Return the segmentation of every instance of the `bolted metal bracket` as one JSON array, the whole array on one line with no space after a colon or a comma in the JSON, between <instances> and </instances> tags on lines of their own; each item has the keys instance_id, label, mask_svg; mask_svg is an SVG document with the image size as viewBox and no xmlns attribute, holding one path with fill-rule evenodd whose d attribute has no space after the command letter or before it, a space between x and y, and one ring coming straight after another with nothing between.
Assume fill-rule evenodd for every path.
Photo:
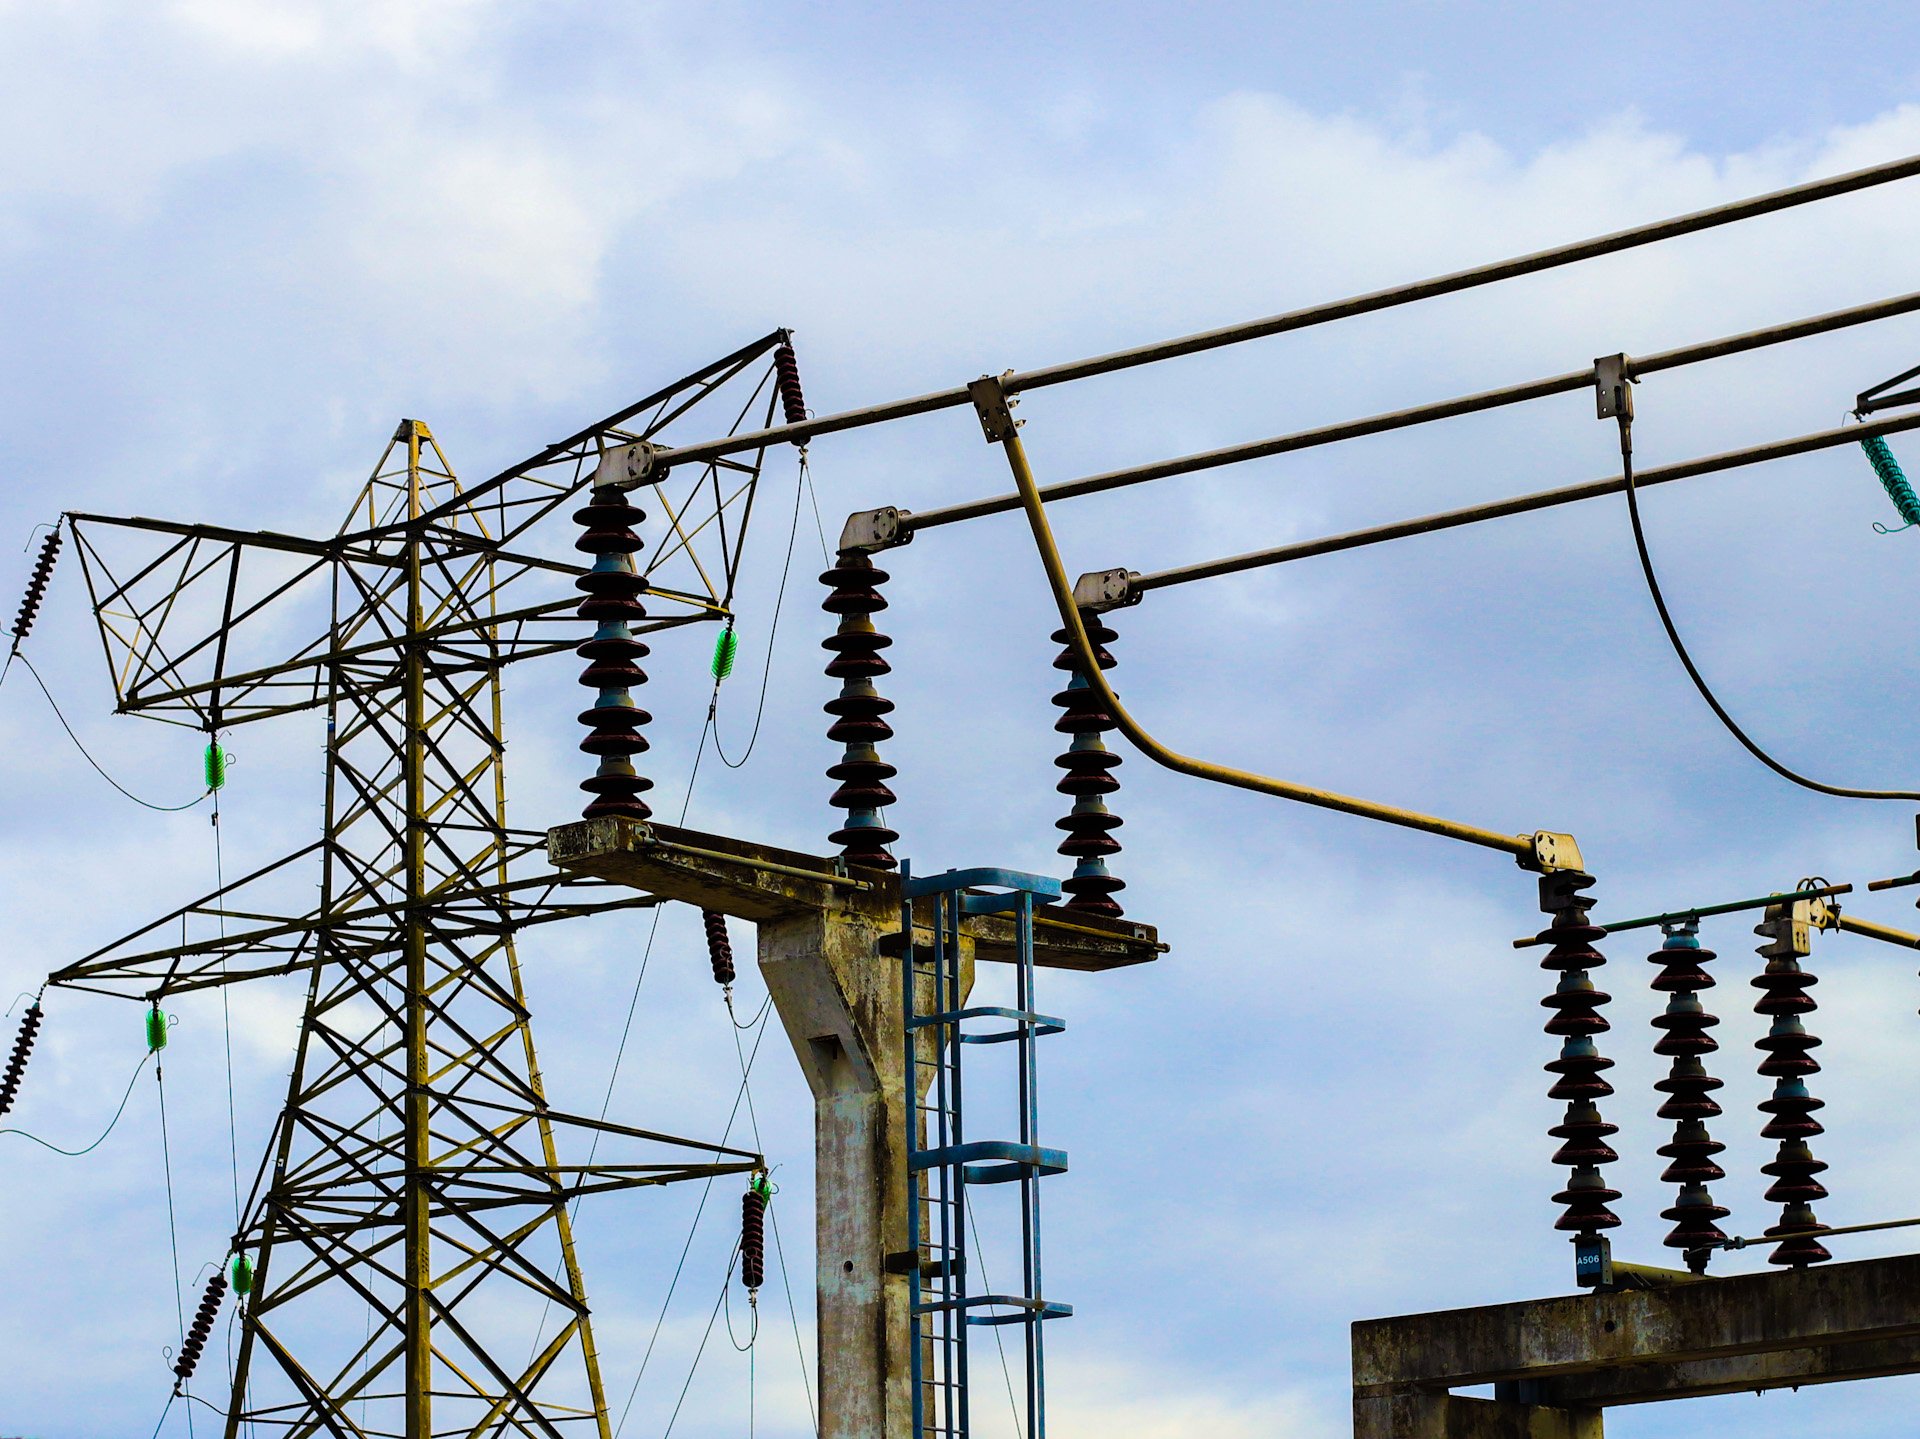
<instances>
[{"instance_id":1,"label":"bolted metal bracket","mask_svg":"<svg viewBox=\"0 0 1920 1439\"><path fill-rule=\"evenodd\" d=\"M915 536L909 525L910 513L893 506L884 506L876 509L851 513L843 525L838 548L840 553L876 553L910 543Z\"/></svg>"},{"instance_id":2,"label":"bolted metal bracket","mask_svg":"<svg viewBox=\"0 0 1920 1439\"><path fill-rule=\"evenodd\" d=\"M664 478L667 468L665 448L645 441L636 442L608 449L601 453L591 481L592 488L610 488L629 490Z\"/></svg>"},{"instance_id":3,"label":"bolted metal bracket","mask_svg":"<svg viewBox=\"0 0 1920 1439\"><path fill-rule=\"evenodd\" d=\"M1567 872L1579 872L1584 870L1583 858L1576 840L1569 834L1541 831L1531 835L1530 852L1516 857L1521 868L1545 875Z\"/></svg>"},{"instance_id":4,"label":"bolted metal bracket","mask_svg":"<svg viewBox=\"0 0 1920 1439\"><path fill-rule=\"evenodd\" d=\"M1633 418L1631 360L1624 352L1616 355L1595 358L1594 364L1597 416L1602 419L1613 418L1629 421Z\"/></svg>"},{"instance_id":5,"label":"bolted metal bracket","mask_svg":"<svg viewBox=\"0 0 1920 1439\"><path fill-rule=\"evenodd\" d=\"M1139 604L1144 593L1133 588L1133 582L1140 578L1139 573L1122 568L1116 568L1082 574L1074 584L1073 601L1079 609L1102 612Z\"/></svg>"},{"instance_id":6,"label":"bolted metal bracket","mask_svg":"<svg viewBox=\"0 0 1920 1439\"><path fill-rule=\"evenodd\" d=\"M1595 882L1594 877L1584 871L1569 869L1540 875L1538 882L1539 908L1544 913L1553 915L1576 905L1590 905L1592 901L1583 898L1581 892L1591 888Z\"/></svg>"},{"instance_id":7,"label":"bolted metal bracket","mask_svg":"<svg viewBox=\"0 0 1920 1439\"><path fill-rule=\"evenodd\" d=\"M1764 958L1803 958L1811 954L1811 935L1814 928L1832 927L1827 923L1829 907L1824 900L1782 898L1781 903L1768 906L1764 920L1754 928L1754 933L1770 942L1757 948L1757 953Z\"/></svg>"},{"instance_id":8,"label":"bolted metal bracket","mask_svg":"<svg viewBox=\"0 0 1920 1439\"><path fill-rule=\"evenodd\" d=\"M1011 411L1018 401L1005 390L1004 377L1013 373L1010 369L1001 376L984 375L968 384L968 392L980 420L987 440L991 443L1002 443L1015 437L1020 422L1013 418Z\"/></svg>"}]
</instances>

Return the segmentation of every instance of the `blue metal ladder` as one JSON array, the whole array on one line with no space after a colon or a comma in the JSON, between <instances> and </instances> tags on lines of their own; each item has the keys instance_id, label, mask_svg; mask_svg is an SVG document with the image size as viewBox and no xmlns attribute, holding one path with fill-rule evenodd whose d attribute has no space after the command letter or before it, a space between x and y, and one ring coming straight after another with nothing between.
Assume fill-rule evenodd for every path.
<instances>
[{"instance_id":1,"label":"blue metal ladder","mask_svg":"<svg viewBox=\"0 0 1920 1439\"><path fill-rule=\"evenodd\" d=\"M1064 1029L1062 1022L1033 1010L1035 900L1057 898L1062 888L1054 879L999 869L971 869L916 879L902 866L902 983L907 1093L917 1107L908 1140L913 1439L968 1439L968 1335L972 1326L1021 1324L1025 1342L1025 1439L1045 1439L1042 1321L1071 1314L1070 1306L1043 1298L1038 1180L1067 1171L1067 1153L1038 1144L1035 1039ZM970 1186L1009 1183L1019 1185L1022 1283L1018 1293L971 1293L969 1285ZM970 1139L963 1106L962 1057L967 1045L1012 1043L1017 1065L1018 1138ZM1014 1007L964 1007L960 939L964 917L1005 912L1014 918L1017 946ZM934 937L931 946L915 943L915 915Z\"/></svg>"}]
</instances>

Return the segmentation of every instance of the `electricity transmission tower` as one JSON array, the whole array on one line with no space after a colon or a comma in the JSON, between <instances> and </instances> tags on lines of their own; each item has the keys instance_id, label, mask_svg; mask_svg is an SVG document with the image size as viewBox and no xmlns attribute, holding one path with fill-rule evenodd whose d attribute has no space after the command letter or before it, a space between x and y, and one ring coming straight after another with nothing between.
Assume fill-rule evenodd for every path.
<instances>
[{"instance_id":1,"label":"electricity transmission tower","mask_svg":"<svg viewBox=\"0 0 1920 1439\"><path fill-rule=\"evenodd\" d=\"M544 1093L514 939L527 926L655 904L658 899L556 873L543 861L544 830L511 827L506 816L500 676L507 664L574 648L580 565L519 544L590 481L604 452L657 436L690 410L727 403L734 424L771 421L773 333L477 486L464 489L425 424L403 420L338 533L322 539L132 518L69 516L121 709L206 732L313 709L327 716L323 837L59 971L51 983L151 999L298 971L308 992L286 1103L237 1222L233 1250L252 1259L224 1432L294 1436L609 1435L606 1403L568 1207L580 1196L759 1168L759 1155L559 1111ZM648 631L728 616L765 448L649 477ZM318 637L274 658L292 609L327 614ZM318 907L286 902L311 884L318 867Z\"/></svg>"}]
</instances>

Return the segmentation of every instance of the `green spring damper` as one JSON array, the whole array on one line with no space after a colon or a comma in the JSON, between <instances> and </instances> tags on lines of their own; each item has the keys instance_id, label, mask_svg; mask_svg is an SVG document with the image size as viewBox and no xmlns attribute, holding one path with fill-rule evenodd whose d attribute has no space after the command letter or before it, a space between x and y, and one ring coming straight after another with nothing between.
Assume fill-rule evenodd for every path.
<instances>
[{"instance_id":1,"label":"green spring damper","mask_svg":"<svg viewBox=\"0 0 1920 1439\"><path fill-rule=\"evenodd\" d=\"M146 1040L150 1052L157 1052L165 1048L168 1042L169 1020L156 1001L149 1009L145 1018L145 1028Z\"/></svg>"},{"instance_id":2,"label":"green spring damper","mask_svg":"<svg viewBox=\"0 0 1920 1439\"><path fill-rule=\"evenodd\" d=\"M251 1293L254 1281L254 1268L246 1253L234 1254L230 1267L232 1288L236 1295L245 1296Z\"/></svg>"},{"instance_id":3,"label":"green spring damper","mask_svg":"<svg viewBox=\"0 0 1920 1439\"><path fill-rule=\"evenodd\" d=\"M1897 529L1891 529L1877 522L1872 527L1880 534L1893 534L1920 523L1920 500L1882 436L1871 436L1860 442L1874 472L1905 523Z\"/></svg>"},{"instance_id":4,"label":"green spring damper","mask_svg":"<svg viewBox=\"0 0 1920 1439\"><path fill-rule=\"evenodd\" d=\"M711 670L716 683L728 677L733 669L737 652L737 639L733 625L730 620L717 638L711 661Z\"/></svg>"},{"instance_id":5,"label":"green spring damper","mask_svg":"<svg viewBox=\"0 0 1920 1439\"><path fill-rule=\"evenodd\" d=\"M206 787L209 792L217 791L225 785L227 767L230 756L216 741L208 744L204 753L204 772Z\"/></svg>"}]
</instances>

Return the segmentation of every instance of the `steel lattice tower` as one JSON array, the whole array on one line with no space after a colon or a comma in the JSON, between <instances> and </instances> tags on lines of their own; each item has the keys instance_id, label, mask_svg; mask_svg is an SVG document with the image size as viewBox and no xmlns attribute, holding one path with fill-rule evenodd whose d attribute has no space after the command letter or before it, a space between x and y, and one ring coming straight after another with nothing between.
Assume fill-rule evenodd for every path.
<instances>
[{"instance_id":1,"label":"steel lattice tower","mask_svg":"<svg viewBox=\"0 0 1920 1439\"><path fill-rule=\"evenodd\" d=\"M568 1208L579 1196L760 1168L759 1155L555 1110L544 1092L514 938L526 926L659 902L558 874L544 863L544 832L507 824L501 670L517 660L571 650L579 565L507 546L581 492L604 456L645 440L731 382L749 395L734 424L762 408L777 332L466 492L425 424L402 421L338 534L327 540L137 519L70 516L122 708L207 731L312 708L327 714L323 838L57 973L54 984L154 998L277 974L305 973L308 994L286 1101L232 1243L255 1260L233 1371L228 1436L609 1435L608 1413ZM761 457L647 477L664 524L646 569L657 629L727 616ZM234 641L278 601L323 584L331 594L327 632L286 660L247 668ZM320 904L306 913L266 913L296 862L318 859ZM130 533L171 537L159 556L127 561L108 552ZM219 927L218 937L148 948L191 922ZM540 602L507 607L502 593L532 578L546 590ZM674 561L692 577L685 589L668 584Z\"/></svg>"}]
</instances>

